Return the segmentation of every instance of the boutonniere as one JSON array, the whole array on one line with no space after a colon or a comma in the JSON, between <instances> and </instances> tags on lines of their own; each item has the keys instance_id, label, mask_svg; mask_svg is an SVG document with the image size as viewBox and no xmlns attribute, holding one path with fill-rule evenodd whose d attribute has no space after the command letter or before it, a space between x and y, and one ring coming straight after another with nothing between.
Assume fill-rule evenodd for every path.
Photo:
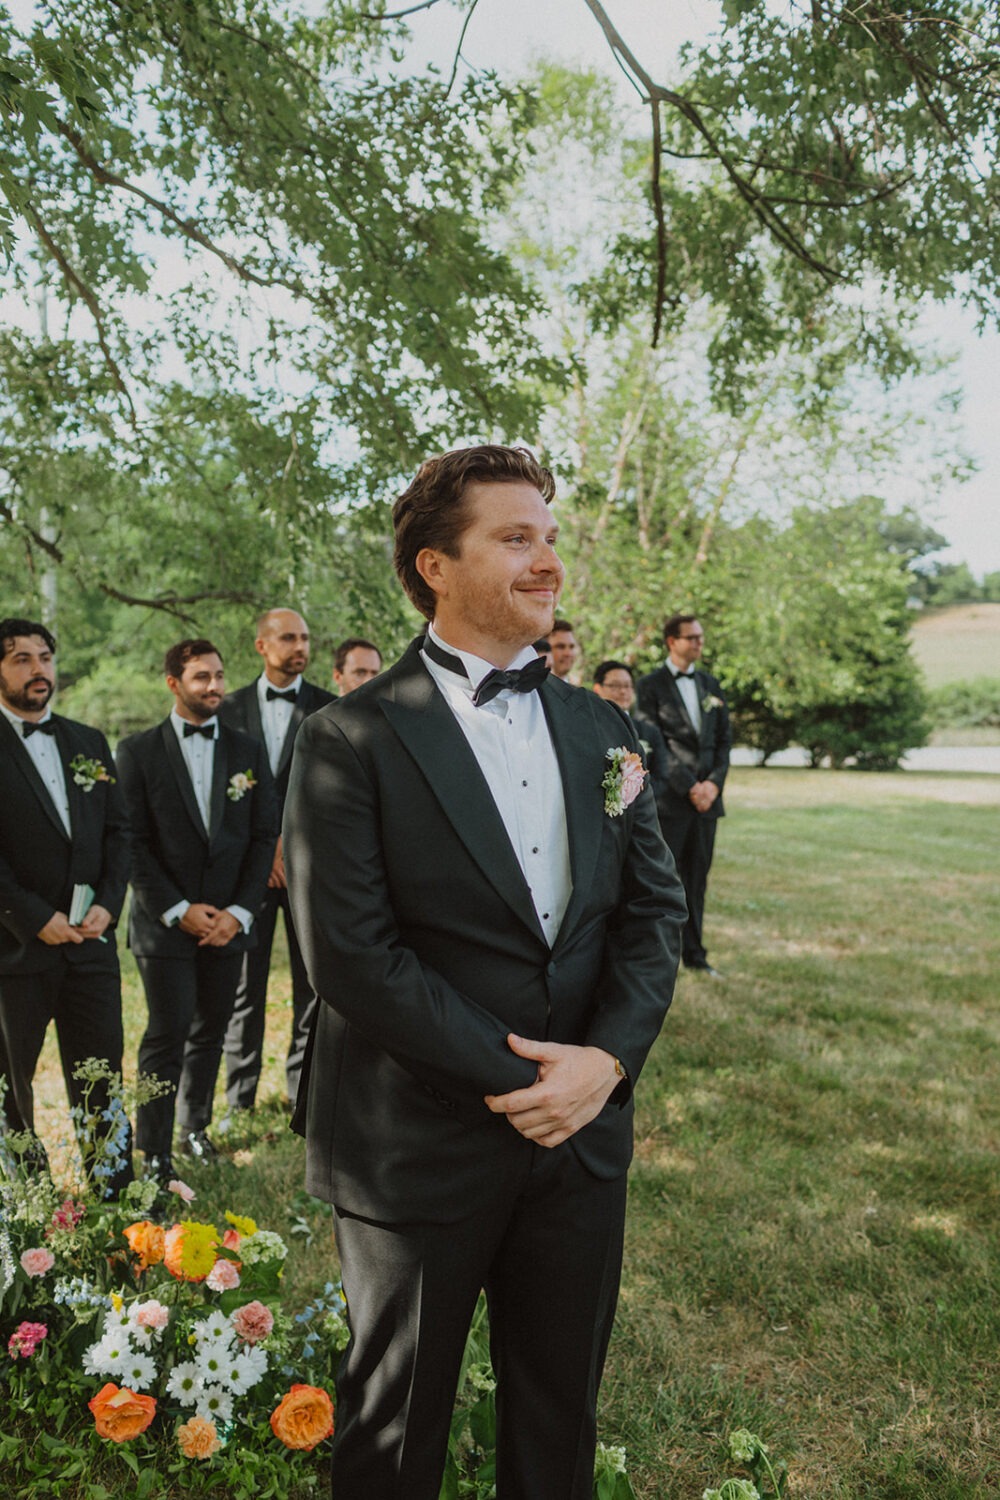
<instances>
[{"instance_id":1,"label":"boutonniere","mask_svg":"<svg viewBox=\"0 0 1000 1500\"><path fill-rule=\"evenodd\" d=\"M248 771L236 773L230 778L226 794L229 799L235 801L241 800L247 792L257 785L257 781L253 776L252 771Z\"/></svg>"},{"instance_id":2,"label":"boutonniere","mask_svg":"<svg viewBox=\"0 0 1000 1500\"><path fill-rule=\"evenodd\" d=\"M723 700L718 697L711 694L707 694L701 701L701 708L704 713L707 713L724 706Z\"/></svg>"},{"instance_id":3,"label":"boutonniere","mask_svg":"<svg viewBox=\"0 0 1000 1500\"><path fill-rule=\"evenodd\" d=\"M612 817L621 815L634 800L642 789L647 773L638 754L623 747L611 747L605 754L610 764L601 781L605 796L604 804L605 812Z\"/></svg>"},{"instance_id":4,"label":"boutonniere","mask_svg":"<svg viewBox=\"0 0 1000 1500\"><path fill-rule=\"evenodd\" d=\"M73 775L73 781L85 792L91 791L96 784L100 782L114 784L115 778L111 776L102 761L98 759L89 759L78 753L71 761L69 767Z\"/></svg>"}]
</instances>

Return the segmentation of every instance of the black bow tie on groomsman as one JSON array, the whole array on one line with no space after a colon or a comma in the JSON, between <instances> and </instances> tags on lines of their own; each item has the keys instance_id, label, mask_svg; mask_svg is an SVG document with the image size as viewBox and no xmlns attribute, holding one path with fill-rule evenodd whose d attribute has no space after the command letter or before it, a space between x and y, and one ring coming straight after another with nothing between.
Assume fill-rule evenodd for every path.
<instances>
[{"instance_id":1,"label":"black bow tie on groomsman","mask_svg":"<svg viewBox=\"0 0 1000 1500\"><path fill-rule=\"evenodd\" d=\"M50 735L55 735L55 722L51 718L43 722L38 722L22 721L22 738L27 739L36 732L41 732Z\"/></svg>"},{"instance_id":2,"label":"black bow tie on groomsman","mask_svg":"<svg viewBox=\"0 0 1000 1500\"><path fill-rule=\"evenodd\" d=\"M183 729L183 737L186 739L195 735L200 735L209 740L214 740L216 736L216 727L214 723L201 725L185 722Z\"/></svg>"},{"instance_id":3,"label":"black bow tie on groomsman","mask_svg":"<svg viewBox=\"0 0 1000 1500\"><path fill-rule=\"evenodd\" d=\"M484 706L505 689L520 693L535 691L549 674L549 669L541 656L520 669L505 670L493 668L480 682L473 695L472 702L475 707ZM423 649L429 657L443 667L469 680L468 673L460 658L438 646L428 635L423 642Z\"/></svg>"},{"instance_id":4,"label":"black bow tie on groomsman","mask_svg":"<svg viewBox=\"0 0 1000 1500\"><path fill-rule=\"evenodd\" d=\"M266 689L266 701L271 701L277 699L294 704L297 698L297 692L295 689L281 690L268 686Z\"/></svg>"}]
</instances>

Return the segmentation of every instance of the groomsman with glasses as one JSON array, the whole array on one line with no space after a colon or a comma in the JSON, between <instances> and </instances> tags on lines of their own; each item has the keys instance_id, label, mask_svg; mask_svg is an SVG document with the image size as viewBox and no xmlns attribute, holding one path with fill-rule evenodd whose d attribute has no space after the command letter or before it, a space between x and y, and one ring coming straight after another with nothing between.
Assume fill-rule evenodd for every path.
<instances>
[{"instance_id":1,"label":"groomsman with glasses","mask_svg":"<svg viewBox=\"0 0 1000 1500\"><path fill-rule=\"evenodd\" d=\"M207 1133L220 1058L245 953L255 942L254 923L272 865L278 826L273 782L263 744L219 721L225 689L222 658L211 640L188 638L167 650L164 669L174 708L161 724L126 739L119 749L119 767L132 825L133 863L129 940L144 985L149 1015L138 1058L139 1071L169 1082L171 1091L137 1111L137 1143L146 1155L147 1174L165 1183L175 1176L171 1153L175 1106L182 1154L203 1161L218 1154Z\"/></svg>"},{"instance_id":2,"label":"groomsman with glasses","mask_svg":"<svg viewBox=\"0 0 1000 1500\"><path fill-rule=\"evenodd\" d=\"M245 953L234 1005L224 1044L227 1101L230 1112L254 1108L263 1063L267 997L272 948L279 912L283 914L291 974L293 1019L285 1066L287 1099L293 1107L316 1000L305 969L289 905L282 841L279 835L263 899L256 913L257 944ZM294 741L307 716L333 700L333 695L303 677L310 658L310 633L304 617L289 608L272 608L258 618L254 646L264 663L261 676L227 696L220 709L220 720L264 745L276 789L279 821L286 797Z\"/></svg>"}]
</instances>

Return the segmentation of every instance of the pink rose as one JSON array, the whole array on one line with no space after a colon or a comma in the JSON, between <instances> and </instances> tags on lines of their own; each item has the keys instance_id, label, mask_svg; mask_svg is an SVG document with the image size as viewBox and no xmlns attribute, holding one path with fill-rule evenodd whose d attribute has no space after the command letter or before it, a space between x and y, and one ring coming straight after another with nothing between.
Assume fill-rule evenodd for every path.
<instances>
[{"instance_id":1,"label":"pink rose","mask_svg":"<svg viewBox=\"0 0 1000 1500\"><path fill-rule=\"evenodd\" d=\"M255 1344L270 1334L274 1323L273 1315L265 1305L255 1300L238 1309L232 1314L231 1321L237 1336L248 1344Z\"/></svg>"},{"instance_id":2,"label":"pink rose","mask_svg":"<svg viewBox=\"0 0 1000 1500\"><path fill-rule=\"evenodd\" d=\"M137 1306L134 1311L134 1321L137 1326L161 1331L167 1324L169 1319L169 1313L167 1308L157 1300L152 1299Z\"/></svg>"},{"instance_id":3,"label":"pink rose","mask_svg":"<svg viewBox=\"0 0 1000 1500\"><path fill-rule=\"evenodd\" d=\"M39 1247L26 1249L20 1257L20 1264L29 1277L38 1277L47 1273L55 1265L55 1257L47 1248Z\"/></svg>"},{"instance_id":4,"label":"pink rose","mask_svg":"<svg viewBox=\"0 0 1000 1500\"><path fill-rule=\"evenodd\" d=\"M623 807L627 808L635 799L642 789L647 773L638 754L631 752L622 759L621 766L621 799Z\"/></svg>"},{"instance_id":5,"label":"pink rose","mask_svg":"<svg viewBox=\"0 0 1000 1500\"><path fill-rule=\"evenodd\" d=\"M174 1179L169 1181L167 1185L169 1191L176 1193L184 1202L188 1203L194 1200L195 1196L194 1190L181 1180Z\"/></svg>"},{"instance_id":6,"label":"pink rose","mask_svg":"<svg viewBox=\"0 0 1000 1500\"><path fill-rule=\"evenodd\" d=\"M238 1287L240 1283L240 1276L236 1265L230 1260L220 1257L216 1262L206 1279L206 1284L211 1290L220 1292Z\"/></svg>"}]
</instances>

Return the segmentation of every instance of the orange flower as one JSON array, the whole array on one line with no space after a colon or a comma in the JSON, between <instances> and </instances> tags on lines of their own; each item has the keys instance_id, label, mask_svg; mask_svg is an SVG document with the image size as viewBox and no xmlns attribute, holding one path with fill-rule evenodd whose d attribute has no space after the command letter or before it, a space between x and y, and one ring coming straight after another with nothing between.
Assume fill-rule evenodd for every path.
<instances>
[{"instance_id":1,"label":"orange flower","mask_svg":"<svg viewBox=\"0 0 1000 1500\"><path fill-rule=\"evenodd\" d=\"M130 1224L122 1232L138 1262L136 1269L142 1272L164 1259L165 1233L163 1227L146 1220Z\"/></svg>"},{"instance_id":2,"label":"orange flower","mask_svg":"<svg viewBox=\"0 0 1000 1500\"><path fill-rule=\"evenodd\" d=\"M195 1415L177 1429L177 1440L183 1454L186 1458L205 1459L219 1451L222 1445L218 1437L216 1428L213 1422L203 1417Z\"/></svg>"},{"instance_id":3,"label":"orange flower","mask_svg":"<svg viewBox=\"0 0 1000 1500\"><path fill-rule=\"evenodd\" d=\"M269 1417L272 1431L286 1447L299 1450L310 1450L332 1434L334 1427L334 1411L331 1399L324 1389L295 1383Z\"/></svg>"},{"instance_id":4,"label":"orange flower","mask_svg":"<svg viewBox=\"0 0 1000 1500\"><path fill-rule=\"evenodd\" d=\"M203 1281L214 1266L217 1257L218 1237L215 1226L191 1221L185 1221L175 1225L165 1233L164 1265L175 1278L193 1282Z\"/></svg>"},{"instance_id":5,"label":"orange flower","mask_svg":"<svg viewBox=\"0 0 1000 1500\"><path fill-rule=\"evenodd\" d=\"M139 1435L152 1423L156 1410L156 1399L124 1388L120 1389L112 1383L107 1383L87 1405L94 1415L96 1430L99 1436L117 1443L125 1442Z\"/></svg>"}]
</instances>

